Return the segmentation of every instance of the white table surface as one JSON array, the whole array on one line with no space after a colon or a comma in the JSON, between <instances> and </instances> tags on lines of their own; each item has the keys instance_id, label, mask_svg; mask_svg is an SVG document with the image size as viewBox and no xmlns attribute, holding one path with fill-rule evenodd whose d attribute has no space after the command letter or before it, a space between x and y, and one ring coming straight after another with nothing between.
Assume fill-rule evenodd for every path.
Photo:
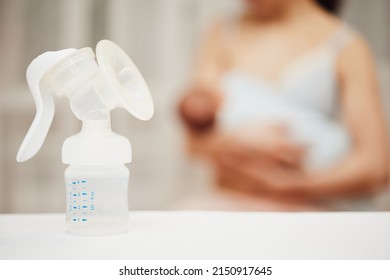
<instances>
[{"instance_id":1,"label":"white table surface","mask_svg":"<svg viewBox=\"0 0 390 280\"><path fill-rule=\"evenodd\" d=\"M0 215L0 259L390 259L390 213L272 213L250 212L130 212L131 226L127 234L107 237L80 237L66 234L63 214L38 214L24 215L14 214Z\"/></svg>"}]
</instances>

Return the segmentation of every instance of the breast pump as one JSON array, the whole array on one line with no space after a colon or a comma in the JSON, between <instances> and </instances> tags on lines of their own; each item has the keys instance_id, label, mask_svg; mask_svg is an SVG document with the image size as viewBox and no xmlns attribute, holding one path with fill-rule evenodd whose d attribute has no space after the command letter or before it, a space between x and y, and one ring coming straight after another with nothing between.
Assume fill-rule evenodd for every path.
<instances>
[{"instance_id":1,"label":"breast pump","mask_svg":"<svg viewBox=\"0 0 390 280\"><path fill-rule=\"evenodd\" d=\"M81 132L66 139L62 148L62 162L69 165L65 172L66 198L66 222L70 233L81 235L106 235L126 232L128 225L128 187L129 171L124 164L131 162L132 152L130 142L124 137L111 131L110 111L116 108L123 108L137 118L143 120L148 120L153 116L154 110L153 101L147 86L136 66L120 47L108 40L102 40L96 46L96 60L92 48L70 49L43 53L33 60L26 71L28 85L33 96L36 107L36 115L30 128L22 143L17 155L17 162L23 162L33 157L39 150L43 144L53 119L55 108L53 99L67 97L72 111L77 118L83 122Z\"/></svg>"}]
</instances>

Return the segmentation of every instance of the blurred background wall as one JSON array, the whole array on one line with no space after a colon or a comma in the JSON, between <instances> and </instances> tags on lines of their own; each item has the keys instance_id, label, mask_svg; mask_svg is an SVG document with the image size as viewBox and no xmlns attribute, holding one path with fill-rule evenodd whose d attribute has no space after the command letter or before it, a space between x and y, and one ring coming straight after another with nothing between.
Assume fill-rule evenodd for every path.
<instances>
[{"instance_id":1,"label":"blurred background wall","mask_svg":"<svg viewBox=\"0 0 390 280\"><path fill-rule=\"evenodd\" d=\"M129 197L131 209L165 209L193 191L202 188L206 178L201 166L187 160L184 151L181 127L176 117L175 104L189 76L194 53L200 34L212 19L237 12L240 5L239 0L49 0L0 0L0 172L0 212L63 212L65 205L63 175L65 167L61 162L61 146L65 138L80 131L80 124L70 111L67 100L56 100L56 116L42 150L29 162L18 164L15 160L16 153L35 115L35 105L25 83L25 69L34 57L45 51L72 47L79 48L87 46L94 47L98 41L105 38L115 41L130 55L144 75L155 101L156 113L152 121L146 123L136 120L125 111L114 111L112 118L114 130L130 139L134 152L133 163L129 166L131 174ZM389 116L390 110L390 16L390 0L348 0L344 4L341 16L367 37L374 49L380 75L384 105Z\"/></svg>"}]
</instances>

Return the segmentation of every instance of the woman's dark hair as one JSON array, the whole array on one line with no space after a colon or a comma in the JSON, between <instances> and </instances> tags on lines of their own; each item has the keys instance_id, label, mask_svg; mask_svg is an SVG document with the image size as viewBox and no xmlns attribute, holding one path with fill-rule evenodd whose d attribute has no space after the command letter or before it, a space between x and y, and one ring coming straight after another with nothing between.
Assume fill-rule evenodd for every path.
<instances>
[{"instance_id":1,"label":"woman's dark hair","mask_svg":"<svg viewBox=\"0 0 390 280\"><path fill-rule=\"evenodd\" d=\"M341 7L343 1L341 0L316 0L319 5L326 10L331 13L336 14L338 13Z\"/></svg>"}]
</instances>

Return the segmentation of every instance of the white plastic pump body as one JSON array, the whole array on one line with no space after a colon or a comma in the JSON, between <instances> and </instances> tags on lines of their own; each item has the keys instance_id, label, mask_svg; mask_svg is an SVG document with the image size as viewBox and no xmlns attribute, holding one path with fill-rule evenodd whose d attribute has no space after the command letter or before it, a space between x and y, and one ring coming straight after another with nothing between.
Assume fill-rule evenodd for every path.
<instances>
[{"instance_id":1,"label":"white plastic pump body","mask_svg":"<svg viewBox=\"0 0 390 280\"><path fill-rule=\"evenodd\" d=\"M46 53L36 58L30 65L27 71L27 79L37 107L37 114L18 152L17 161L25 161L34 156L39 150L43 143L51 123L54 113L54 106L53 97L65 97L69 99L72 111L78 119L82 121L82 127L81 132L65 140L62 149L62 161L70 166L65 170L66 200L66 220L69 233L84 235L102 235L124 233L128 227L128 188L129 172L124 164L131 162L132 152L130 144L126 138L111 131L110 110L120 107L124 108L139 119L146 120L151 118L154 111L153 102L146 84L136 67L123 51L111 41L100 41L97 47L97 64L93 51L89 48L77 50L70 49Z\"/></svg>"}]
</instances>

